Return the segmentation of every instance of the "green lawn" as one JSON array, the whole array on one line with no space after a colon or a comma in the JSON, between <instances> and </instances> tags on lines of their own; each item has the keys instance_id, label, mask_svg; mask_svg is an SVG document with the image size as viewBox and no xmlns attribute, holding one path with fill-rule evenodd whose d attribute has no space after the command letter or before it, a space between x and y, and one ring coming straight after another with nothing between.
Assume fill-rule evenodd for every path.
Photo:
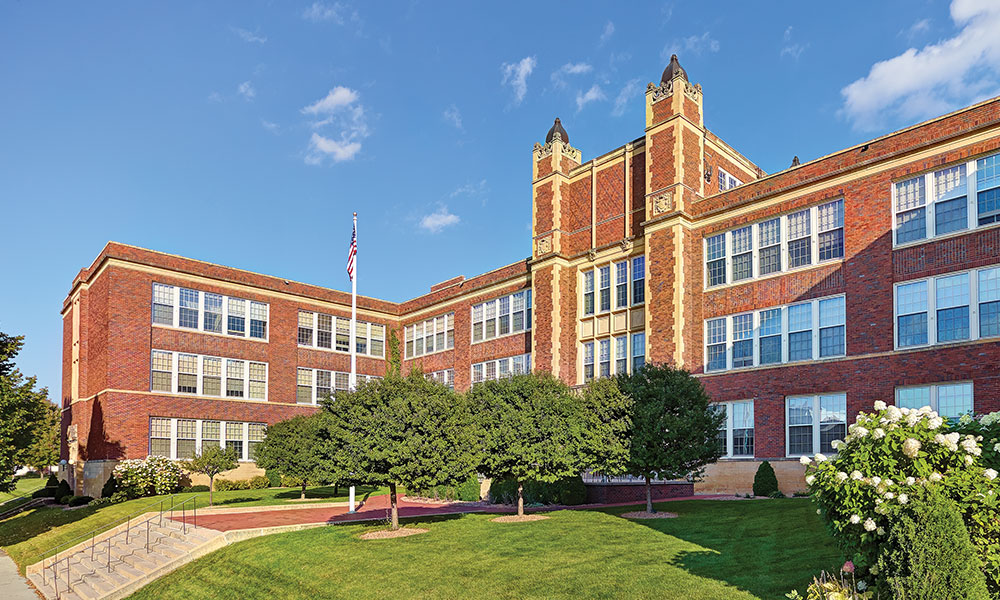
<instances>
[{"instance_id":1,"label":"green lawn","mask_svg":"<svg viewBox=\"0 0 1000 600\"><path fill-rule=\"evenodd\" d=\"M159 501L167 496L161 496L134 500L112 505L65 510L61 507L49 506L28 510L13 517L0 521L0 545L18 565L23 573L25 566L41 559L41 554L60 544L67 542L96 528L105 530L120 520L155 503L149 510L157 510ZM215 506L258 506L284 504L307 505L308 502L291 502L299 498L300 490L296 488L279 488L273 489L214 492ZM341 486L335 496L333 487L307 488L307 498L317 501L347 501L348 488ZM193 496L200 496L196 501L199 509L208 505L208 492L175 495L177 504ZM359 501L367 494L376 495L387 492L376 488L358 486L357 497ZM193 503L185 505L190 509Z\"/></svg>"},{"instance_id":2,"label":"green lawn","mask_svg":"<svg viewBox=\"0 0 1000 600\"><path fill-rule=\"evenodd\" d=\"M754 598L779 599L792 588L803 589L814 573L841 565L842 558L807 499L757 501L687 501L659 504L660 509L678 512L680 518L630 522L618 516L625 508L603 511L560 511L543 521L509 524L492 523L490 514L409 520L431 532L402 539L363 541L357 535L373 526L340 525L258 538L232 545L198 560L153 583L131 597L136 600L217 598L221 599L416 598L627 598L748 600Z\"/></svg>"},{"instance_id":3,"label":"green lawn","mask_svg":"<svg viewBox=\"0 0 1000 600\"><path fill-rule=\"evenodd\" d=\"M11 492L0 492L0 513L5 509L13 507L14 504L4 507L3 504L14 499L30 497L31 493L44 486L45 478L19 479L16 483L15 489Z\"/></svg>"}]
</instances>

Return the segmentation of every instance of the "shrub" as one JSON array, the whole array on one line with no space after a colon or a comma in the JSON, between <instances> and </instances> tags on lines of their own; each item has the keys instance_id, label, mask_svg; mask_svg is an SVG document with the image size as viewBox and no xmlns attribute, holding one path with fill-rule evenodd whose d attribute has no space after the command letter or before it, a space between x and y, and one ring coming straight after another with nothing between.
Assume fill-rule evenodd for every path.
<instances>
[{"instance_id":1,"label":"shrub","mask_svg":"<svg viewBox=\"0 0 1000 600\"><path fill-rule=\"evenodd\" d=\"M771 497L773 493L779 491L776 475L770 462L765 460L759 466L755 475L753 486L753 492L754 496L763 497Z\"/></svg>"},{"instance_id":2,"label":"shrub","mask_svg":"<svg viewBox=\"0 0 1000 600\"><path fill-rule=\"evenodd\" d=\"M270 480L265 476L261 475L253 477L249 481L249 489L267 489L270 485Z\"/></svg>"},{"instance_id":3,"label":"shrub","mask_svg":"<svg viewBox=\"0 0 1000 600\"><path fill-rule=\"evenodd\" d=\"M580 476L576 476L559 480L553 483L527 481L523 483L523 496L526 504L557 504L572 505L583 504L586 500L586 489ZM494 503L513 504L517 503L517 481L506 479L508 480L493 480L489 493L490 501Z\"/></svg>"},{"instance_id":4,"label":"shrub","mask_svg":"<svg viewBox=\"0 0 1000 600\"><path fill-rule=\"evenodd\" d=\"M126 501L128 499L123 492L117 492L109 497L104 497L90 501L89 506L99 507L100 506L115 504Z\"/></svg>"},{"instance_id":5,"label":"shrub","mask_svg":"<svg viewBox=\"0 0 1000 600\"><path fill-rule=\"evenodd\" d=\"M307 485L313 485L313 482L307 481L303 482L303 479L299 477L285 475L281 475L280 479L281 483L281 487L301 487L304 483Z\"/></svg>"},{"instance_id":6,"label":"shrub","mask_svg":"<svg viewBox=\"0 0 1000 600\"><path fill-rule=\"evenodd\" d=\"M282 487L282 478L280 474L273 469L269 469L265 471L265 476L269 482L269 487Z\"/></svg>"},{"instance_id":7,"label":"shrub","mask_svg":"<svg viewBox=\"0 0 1000 600\"><path fill-rule=\"evenodd\" d=\"M54 491L52 496L61 504L66 504L63 500L64 497L71 496L73 495L72 490L66 480L62 480Z\"/></svg>"},{"instance_id":8,"label":"shrub","mask_svg":"<svg viewBox=\"0 0 1000 600\"><path fill-rule=\"evenodd\" d=\"M57 488L55 487L44 487L34 491L31 495L31 498L35 499L40 498L54 498Z\"/></svg>"},{"instance_id":9,"label":"shrub","mask_svg":"<svg viewBox=\"0 0 1000 600\"><path fill-rule=\"evenodd\" d=\"M101 498L110 498L118 489L118 485L116 479L112 473L102 488L101 494Z\"/></svg>"},{"instance_id":10,"label":"shrub","mask_svg":"<svg viewBox=\"0 0 1000 600\"><path fill-rule=\"evenodd\" d=\"M413 495L421 497L439 500L461 501L474 502L480 500L480 484L477 476L473 476L457 486L438 486L425 490L412 490Z\"/></svg>"},{"instance_id":11,"label":"shrub","mask_svg":"<svg viewBox=\"0 0 1000 600\"><path fill-rule=\"evenodd\" d=\"M467 480L458 486L457 486L455 495L457 500L468 502L480 501L480 494L481 486L478 477L472 476Z\"/></svg>"},{"instance_id":12,"label":"shrub","mask_svg":"<svg viewBox=\"0 0 1000 600\"><path fill-rule=\"evenodd\" d=\"M90 503L94 499L89 496L72 496L66 503L68 506L73 507L85 505Z\"/></svg>"},{"instance_id":13,"label":"shrub","mask_svg":"<svg viewBox=\"0 0 1000 600\"><path fill-rule=\"evenodd\" d=\"M181 493L190 493L209 492L209 485L194 485L192 486L188 486L181 489Z\"/></svg>"},{"instance_id":14,"label":"shrub","mask_svg":"<svg viewBox=\"0 0 1000 600\"><path fill-rule=\"evenodd\" d=\"M59 483L58 477L53 473L48 476L45 487L49 487L53 488L58 487Z\"/></svg>"},{"instance_id":15,"label":"shrub","mask_svg":"<svg viewBox=\"0 0 1000 600\"><path fill-rule=\"evenodd\" d=\"M122 491L131 499L151 495L159 495L171 493L178 488L182 471L178 464L164 457L150 456L145 459L126 459L117 464L112 474L116 480L118 490Z\"/></svg>"},{"instance_id":16,"label":"shrub","mask_svg":"<svg viewBox=\"0 0 1000 600\"><path fill-rule=\"evenodd\" d=\"M215 490L218 491L247 490L251 489L249 480L230 480L219 478L215 482Z\"/></svg>"},{"instance_id":17,"label":"shrub","mask_svg":"<svg viewBox=\"0 0 1000 600\"><path fill-rule=\"evenodd\" d=\"M982 453L980 460L985 467L1000 471L1000 412L995 412L975 417L964 415L956 422L951 423L951 430L959 432L962 436L971 435L982 438Z\"/></svg>"},{"instance_id":18,"label":"shrub","mask_svg":"<svg viewBox=\"0 0 1000 600\"><path fill-rule=\"evenodd\" d=\"M977 437L952 431L942 418L929 408L902 409L875 402L876 413L859 413L855 423L850 426L845 440L832 442L838 453L832 460L818 453L814 463L804 456L802 461L808 465L806 480L813 498L830 531L846 554L853 558L863 576L869 575L881 552L895 552L898 539L889 537L897 516L912 498L927 485L938 485L946 496L955 501L977 551L979 561L992 595L1000 594L1000 511L997 506L999 488L996 471L984 468L978 459L982 452Z\"/></svg>"},{"instance_id":19,"label":"shrub","mask_svg":"<svg viewBox=\"0 0 1000 600\"><path fill-rule=\"evenodd\" d=\"M75 497L75 496L71 494L68 494L57 498L57 503L63 505L67 505L71 499Z\"/></svg>"},{"instance_id":20,"label":"shrub","mask_svg":"<svg viewBox=\"0 0 1000 600\"><path fill-rule=\"evenodd\" d=\"M41 479L41 473L37 471L29 471L20 477L19 479Z\"/></svg>"},{"instance_id":21,"label":"shrub","mask_svg":"<svg viewBox=\"0 0 1000 600\"><path fill-rule=\"evenodd\" d=\"M776 499L781 499L786 498L786 495L780 491L779 490L775 490L768 495L769 498Z\"/></svg>"},{"instance_id":22,"label":"shrub","mask_svg":"<svg viewBox=\"0 0 1000 600\"><path fill-rule=\"evenodd\" d=\"M851 571L843 571L837 576L822 572L819 577L814 577L813 581L807 588L807 593L804 600L871 600L873 591L863 591L868 588L864 581L856 581L853 575L853 564L849 562L844 565ZM803 600L803 598L796 590L785 596L792 600ZM852 576L848 579L847 574Z\"/></svg>"},{"instance_id":23,"label":"shrub","mask_svg":"<svg viewBox=\"0 0 1000 600\"><path fill-rule=\"evenodd\" d=\"M879 558L878 566L883 578L884 591L893 597L913 600L989 600L986 582L969 535L957 505L935 485L914 494L914 498L893 523L886 551Z\"/></svg>"}]
</instances>

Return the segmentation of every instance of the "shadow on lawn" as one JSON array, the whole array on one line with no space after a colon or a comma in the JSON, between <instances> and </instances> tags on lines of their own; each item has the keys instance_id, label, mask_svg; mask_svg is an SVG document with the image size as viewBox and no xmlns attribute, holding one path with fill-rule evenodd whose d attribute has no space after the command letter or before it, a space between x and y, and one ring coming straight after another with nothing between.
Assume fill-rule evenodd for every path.
<instances>
[{"instance_id":1,"label":"shadow on lawn","mask_svg":"<svg viewBox=\"0 0 1000 600\"><path fill-rule=\"evenodd\" d=\"M324 499L340 497L345 497L348 492L349 486L324 486L322 487L307 488L305 495L307 499ZM300 488L290 488L286 491L275 494L274 498L279 499L289 499L296 500L300 498L301 492ZM363 486L356 486L356 495L367 497L379 489L377 487Z\"/></svg>"},{"instance_id":2,"label":"shadow on lawn","mask_svg":"<svg viewBox=\"0 0 1000 600\"><path fill-rule=\"evenodd\" d=\"M668 563L698 576L724 582L761 598L780 598L791 589L802 589L822 570L836 569L844 559L834 540L828 534L808 501L792 500L776 500L745 502L703 501L663 503L656 506L656 510L676 512L679 518L667 519L629 519L634 523L697 545L702 550L682 550Z\"/></svg>"},{"instance_id":3,"label":"shadow on lawn","mask_svg":"<svg viewBox=\"0 0 1000 600\"><path fill-rule=\"evenodd\" d=\"M52 529L80 520L98 512L99 508L88 507L74 510L63 510L62 506L46 505L38 508L32 509L0 522L0 547L12 546L36 537Z\"/></svg>"}]
</instances>

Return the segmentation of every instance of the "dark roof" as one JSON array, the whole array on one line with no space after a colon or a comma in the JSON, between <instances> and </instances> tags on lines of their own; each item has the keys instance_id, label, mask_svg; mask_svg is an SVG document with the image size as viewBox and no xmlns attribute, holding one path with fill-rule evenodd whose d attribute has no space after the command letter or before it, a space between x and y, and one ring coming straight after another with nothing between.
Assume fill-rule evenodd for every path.
<instances>
[{"instance_id":1,"label":"dark roof","mask_svg":"<svg viewBox=\"0 0 1000 600\"><path fill-rule=\"evenodd\" d=\"M563 127L559 118L556 118L553 125L548 132L544 141L547 143L551 142L555 132L559 133L563 142L569 144L569 135Z\"/></svg>"},{"instance_id":2,"label":"dark roof","mask_svg":"<svg viewBox=\"0 0 1000 600\"><path fill-rule=\"evenodd\" d=\"M677 55L673 53L670 62L663 72L661 79L661 83L665 83L671 81L678 73L686 82L688 79L686 72L679 63Z\"/></svg>"}]
</instances>

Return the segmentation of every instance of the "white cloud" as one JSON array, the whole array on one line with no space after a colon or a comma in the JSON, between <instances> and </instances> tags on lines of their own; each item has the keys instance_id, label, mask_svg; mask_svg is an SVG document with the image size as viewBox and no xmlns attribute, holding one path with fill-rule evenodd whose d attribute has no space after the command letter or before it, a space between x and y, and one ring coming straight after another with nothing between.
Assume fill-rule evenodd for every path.
<instances>
[{"instance_id":1,"label":"white cloud","mask_svg":"<svg viewBox=\"0 0 1000 600\"><path fill-rule=\"evenodd\" d=\"M343 15L346 9L344 5L338 2L332 4L328 4L321 2L314 2L311 6L307 7L303 13L302 17L313 22L330 21L337 23L335 24L343 25L345 21Z\"/></svg>"},{"instance_id":2,"label":"white cloud","mask_svg":"<svg viewBox=\"0 0 1000 600\"><path fill-rule=\"evenodd\" d=\"M261 125L268 131L275 134L280 134L280 126L276 123L268 121L264 119L261 119Z\"/></svg>"},{"instance_id":3,"label":"white cloud","mask_svg":"<svg viewBox=\"0 0 1000 600\"><path fill-rule=\"evenodd\" d=\"M448 198L467 198L471 200L479 199L482 206L487 206L489 190L486 179L482 179L479 183L468 183L451 192Z\"/></svg>"},{"instance_id":4,"label":"white cloud","mask_svg":"<svg viewBox=\"0 0 1000 600\"><path fill-rule=\"evenodd\" d=\"M614 102L614 107L611 113L612 116L619 117L623 115L625 111L629 101L638 99L642 91L641 80L637 78L628 81L619 93Z\"/></svg>"},{"instance_id":5,"label":"white cloud","mask_svg":"<svg viewBox=\"0 0 1000 600\"><path fill-rule=\"evenodd\" d=\"M591 65L584 62L578 63L567 63L551 74L551 80L555 88L560 89L565 88L567 84L565 76L570 75L577 75L589 73L592 69Z\"/></svg>"},{"instance_id":6,"label":"white cloud","mask_svg":"<svg viewBox=\"0 0 1000 600\"><path fill-rule=\"evenodd\" d=\"M460 222L459 216L449 212L446 205L441 204L435 211L422 217L420 222L420 226L432 234L440 233L445 228L454 225Z\"/></svg>"},{"instance_id":7,"label":"white cloud","mask_svg":"<svg viewBox=\"0 0 1000 600\"><path fill-rule=\"evenodd\" d=\"M238 85L237 92L247 100L251 100L255 97L256 93L251 81L246 81Z\"/></svg>"},{"instance_id":8,"label":"white cloud","mask_svg":"<svg viewBox=\"0 0 1000 600\"><path fill-rule=\"evenodd\" d=\"M930 28L930 20L926 18L917 21L906 30L900 32L900 35L905 35L908 39L912 39L917 36L928 31Z\"/></svg>"},{"instance_id":9,"label":"white cloud","mask_svg":"<svg viewBox=\"0 0 1000 600\"><path fill-rule=\"evenodd\" d=\"M312 122L311 126L316 130L333 129L333 134L312 133L305 158L306 164L319 165L326 161L341 162L353 159L362 148L361 141L371 134L367 125L367 115L364 107L360 102L360 96L357 91L343 86L336 86L324 97L301 109L302 114L325 117L320 120Z\"/></svg>"},{"instance_id":10,"label":"white cloud","mask_svg":"<svg viewBox=\"0 0 1000 600\"><path fill-rule=\"evenodd\" d=\"M705 52L710 52L714 53L719 51L720 47L719 41L711 37L710 32L706 31L700 36L694 35L674 40L667 44L661 53L661 59L666 62L670 60L671 55L687 53L699 55Z\"/></svg>"},{"instance_id":11,"label":"white cloud","mask_svg":"<svg viewBox=\"0 0 1000 600\"><path fill-rule=\"evenodd\" d=\"M911 48L895 57L875 63L866 76L856 80L841 90L844 102L840 112L859 130L884 129L888 121L899 120L911 121L934 116L1000 93L1000 10L1000 4L993 0L954 0L950 7L951 18L960 31L954 36L920 48Z\"/></svg>"},{"instance_id":12,"label":"white cloud","mask_svg":"<svg viewBox=\"0 0 1000 600\"><path fill-rule=\"evenodd\" d=\"M586 105L592 102L606 100L606 95L597 83L596 83L586 92L582 93L578 90L576 98L577 112L581 111Z\"/></svg>"},{"instance_id":13,"label":"white cloud","mask_svg":"<svg viewBox=\"0 0 1000 600\"><path fill-rule=\"evenodd\" d=\"M614 22L608 21L599 39L599 45L602 45L608 40L612 37L615 31L615 27Z\"/></svg>"},{"instance_id":14,"label":"white cloud","mask_svg":"<svg viewBox=\"0 0 1000 600\"><path fill-rule=\"evenodd\" d=\"M443 116L445 120L452 124L455 128L460 130L463 129L462 117L458 108L454 103L444 110Z\"/></svg>"},{"instance_id":15,"label":"white cloud","mask_svg":"<svg viewBox=\"0 0 1000 600\"><path fill-rule=\"evenodd\" d=\"M779 57L783 57L788 56L797 61L803 52L808 48L809 44L801 44L796 42L792 42L792 37L793 27L789 26L785 31L783 35L783 41L784 45L779 53Z\"/></svg>"},{"instance_id":16,"label":"white cloud","mask_svg":"<svg viewBox=\"0 0 1000 600\"><path fill-rule=\"evenodd\" d=\"M232 31L238 35L243 41L250 43L257 43L262 44L267 41L267 37L263 36L258 33L249 31L245 29L233 27Z\"/></svg>"},{"instance_id":17,"label":"white cloud","mask_svg":"<svg viewBox=\"0 0 1000 600\"><path fill-rule=\"evenodd\" d=\"M209 102L215 103L219 103L223 102L223 97L218 91L214 91L209 94L208 98L207 98Z\"/></svg>"},{"instance_id":18,"label":"white cloud","mask_svg":"<svg viewBox=\"0 0 1000 600\"><path fill-rule=\"evenodd\" d=\"M662 21L664 25L669 22L672 16L673 12L673 4L670 2L666 2L661 8Z\"/></svg>"},{"instance_id":19,"label":"white cloud","mask_svg":"<svg viewBox=\"0 0 1000 600\"><path fill-rule=\"evenodd\" d=\"M520 105L527 93L527 79L531 74L537 64L536 58L533 56L522 58L518 63L504 63L501 67L503 74L502 85L509 84L514 92L514 105Z\"/></svg>"}]
</instances>

